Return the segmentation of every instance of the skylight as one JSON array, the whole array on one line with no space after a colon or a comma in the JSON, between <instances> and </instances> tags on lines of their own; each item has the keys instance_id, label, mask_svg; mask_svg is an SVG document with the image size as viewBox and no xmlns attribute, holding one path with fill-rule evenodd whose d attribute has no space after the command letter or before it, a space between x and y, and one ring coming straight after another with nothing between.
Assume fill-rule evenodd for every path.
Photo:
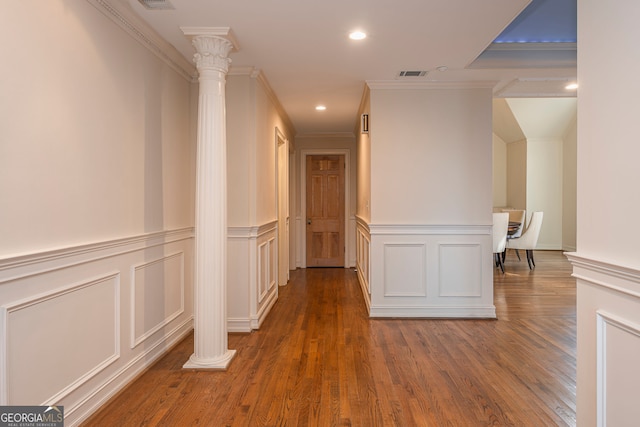
<instances>
[{"instance_id":1,"label":"skylight","mask_svg":"<svg viewBox=\"0 0 640 427\"><path fill-rule=\"evenodd\" d=\"M533 0L524 10L494 41L494 43L577 43L577 0Z\"/></svg>"}]
</instances>

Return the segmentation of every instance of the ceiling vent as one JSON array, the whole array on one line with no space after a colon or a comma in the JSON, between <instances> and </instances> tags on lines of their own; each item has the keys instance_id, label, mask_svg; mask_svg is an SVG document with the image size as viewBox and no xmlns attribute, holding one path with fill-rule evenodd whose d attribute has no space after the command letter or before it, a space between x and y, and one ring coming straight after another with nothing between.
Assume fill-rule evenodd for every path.
<instances>
[{"instance_id":1,"label":"ceiling vent","mask_svg":"<svg viewBox=\"0 0 640 427\"><path fill-rule=\"evenodd\" d=\"M411 70L413 71L401 71L398 73L398 77L401 78L419 77L423 77L427 75L428 71L415 71Z\"/></svg>"},{"instance_id":2,"label":"ceiling vent","mask_svg":"<svg viewBox=\"0 0 640 427\"><path fill-rule=\"evenodd\" d=\"M142 4L146 9L153 10L168 10L175 9L173 5L171 4L169 0L138 0L140 4Z\"/></svg>"}]
</instances>

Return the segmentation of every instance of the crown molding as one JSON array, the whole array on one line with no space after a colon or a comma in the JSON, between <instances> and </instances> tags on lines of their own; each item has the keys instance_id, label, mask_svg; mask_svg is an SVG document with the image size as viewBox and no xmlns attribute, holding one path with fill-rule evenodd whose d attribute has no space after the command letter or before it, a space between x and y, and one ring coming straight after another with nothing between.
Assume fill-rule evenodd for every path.
<instances>
[{"instance_id":1,"label":"crown molding","mask_svg":"<svg viewBox=\"0 0 640 427\"><path fill-rule=\"evenodd\" d=\"M297 139L307 138L322 139L345 138L352 139L356 138L354 132L311 132L309 133L300 134L296 135Z\"/></svg>"},{"instance_id":2,"label":"crown molding","mask_svg":"<svg viewBox=\"0 0 640 427\"><path fill-rule=\"evenodd\" d=\"M143 20L139 17L127 2L123 0L86 0L136 40L144 47L168 65L175 71L187 80L191 82L197 81L197 74L195 66L190 62L154 30Z\"/></svg>"},{"instance_id":3,"label":"crown molding","mask_svg":"<svg viewBox=\"0 0 640 427\"><path fill-rule=\"evenodd\" d=\"M252 78L259 82L264 89L267 95L274 105L279 114L290 133L289 138L296 135L296 131L294 126L288 115L268 81L262 70L258 69L254 69L250 76Z\"/></svg>"},{"instance_id":4,"label":"crown molding","mask_svg":"<svg viewBox=\"0 0 640 427\"><path fill-rule=\"evenodd\" d=\"M227 74L229 76L247 76L257 81L264 89L267 95L274 105L277 111L284 123L284 126L288 132L287 138L292 138L295 134L295 128L288 115L268 81L262 70L252 66L231 66Z\"/></svg>"},{"instance_id":5,"label":"crown molding","mask_svg":"<svg viewBox=\"0 0 640 427\"><path fill-rule=\"evenodd\" d=\"M367 80L366 85L373 90L428 90L445 89L449 90L456 89L493 89L498 82L496 81L436 81L432 80L428 81L410 81L388 80Z\"/></svg>"}]
</instances>

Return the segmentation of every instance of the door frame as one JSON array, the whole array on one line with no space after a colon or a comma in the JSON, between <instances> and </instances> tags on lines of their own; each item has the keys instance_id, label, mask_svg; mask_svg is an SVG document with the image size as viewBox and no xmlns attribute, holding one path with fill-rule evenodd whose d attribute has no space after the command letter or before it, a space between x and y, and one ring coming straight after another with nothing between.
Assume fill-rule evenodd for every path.
<instances>
[{"instance_id":1,"label":"door frame","mask_svg":"<svg viewBox=\"0 0 640 427\"><path fill-rule=\"evenodd\" d=\"M340 155L344 156L345 169L344 182L344 201L345 205L344 214L344 234L345 240L344 263L344 268L349 268L349 255L350 244L348 231L349 227L350 209L350 165L350 149L344 149L320 148L318 149L305 149L301 150L300 163L300 200L302 221L300 223L300 229L297 230L299 239L299 245L301 253L301 268L306 268L306 232L301 228L307 224L306 211L306 168L307 156L316 155Z\"/></svg>"},{"instance_id":2,"label":"door frame","mask_svg":"<svg viewBox=\"0 0 640 427\"><path fill-rule=\"evenodd\" d=\"M290 199L290 169L291 147L289 141L277 126L275 132L276 151L275 155L276 161L276 201L277 221L278 225L277 230L276 280L279 286L283 286L287 284L290 278L289 272L291 268L290 265ZM284 154L285 159L281 162L281 154ZM285 187L283 192L281 187Z\"/></svg>"}]
</instances>

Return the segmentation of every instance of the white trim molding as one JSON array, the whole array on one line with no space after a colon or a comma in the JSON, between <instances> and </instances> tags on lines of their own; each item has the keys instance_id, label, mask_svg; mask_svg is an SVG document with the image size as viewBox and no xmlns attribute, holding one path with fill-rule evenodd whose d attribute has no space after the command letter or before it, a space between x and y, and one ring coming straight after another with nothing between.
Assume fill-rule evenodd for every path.
<instances>
[{"instance_id":1,"label":"white trim molding","mask_svg":"<svg viewBox=\"0 0 640 427\"><path fill-rule=\"evenodd\" d=\"M164 39L143 20L139 17L127 2L107 0L86 0L90 3L147 49L177 72L184 78L189 81L195 82L197 79L197 75L195 66L184 58L182 54L174 47Z\"/></svg>"}]
</instances>

